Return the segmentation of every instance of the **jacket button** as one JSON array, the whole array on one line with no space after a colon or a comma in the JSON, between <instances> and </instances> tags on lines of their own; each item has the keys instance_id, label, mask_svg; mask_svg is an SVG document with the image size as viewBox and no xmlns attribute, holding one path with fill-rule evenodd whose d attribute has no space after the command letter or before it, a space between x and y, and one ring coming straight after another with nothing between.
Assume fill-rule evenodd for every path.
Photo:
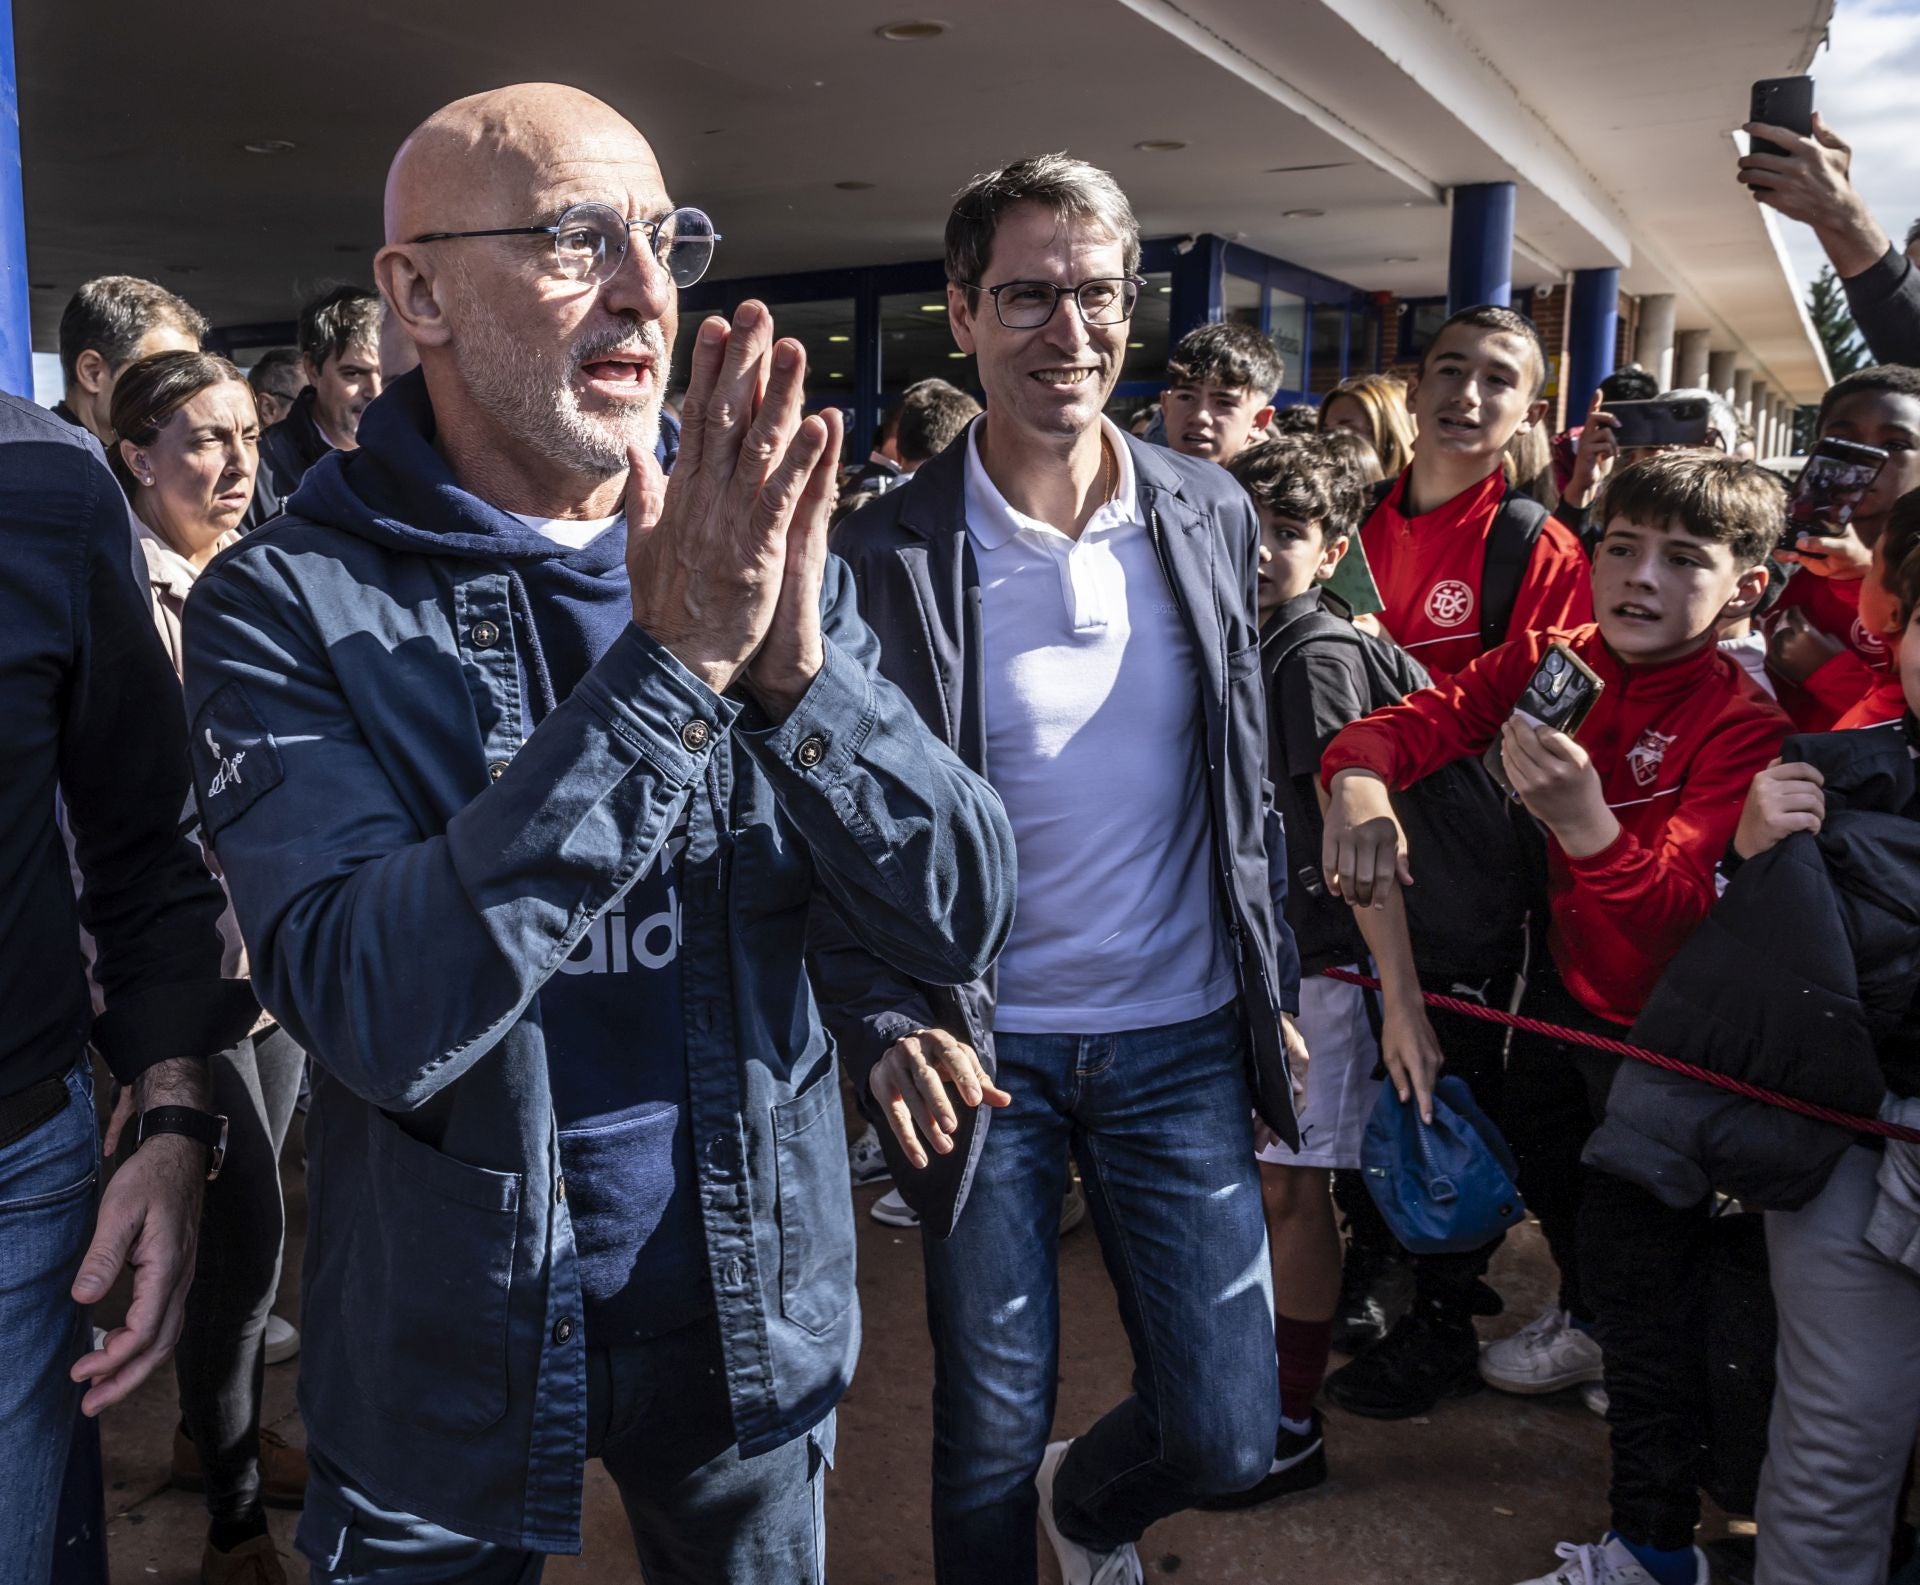
<instances>
[{"instance_id":1,"label":"jacket button","mask_svg":"<svg viewBox=\"0 0 1920 1585\"><path fill-rule=\"evenodd\" d=\"M566 1182L562 1175L556 1178L555 1191L555 1198L558 1203L564 1203L566 1199Z\"/></svg>"},{"instance_id":2,"label":"jacket button","mask_svg":"<svg viewBox=\"0 0 1920 1585\"><path fill-rule=\"evenodd\" d=\"M569 1341L574 1332L574 1323L571 1318L563 1317L554 1325L553 1336L555 1342L563 1344Z\"/></svg>"},{"instance_id":3,"label":"jacket button","mask_svg":"<svg viewBox=\"0 0 1920 1585\"><path fill-rule=\"evenodd\" d=\"M501 635L499 627L490 621L481 620L473 625L470 634L471 641L476 648L483 649L491 648L499 642Z\"/></svg>"},{"instance_id":4,"label":"jacket button","mask_svg":"<svg viewBox=\"0 0 1920 1585\"><path fill-rule=\"evenodd\" d=\"M824 740L818 733L804 738L797 747L795 754L796 761L803 768L810 769L820 764L826 753L826 745Z\"/></svg>"},{"instance_id":5,"label":"jacket button","mask_svg":"<svg viewBox=\"0 0 1920 1585\"><path fill-rule=\"evenodd\" d=\"M680 737L684 747L693 752L698 752L704 749L711 740L712 730L708 723L701 719L695 718L685 723L681 730Z\"/></svg>"},{"instance_id":6,"label":"jacket button","mask_svg":"<svg viewBox=\"0 0 1920 1585\"><path fill-rule=\"evenodd\" d=\"M504 761L496 761L489 764L487 768L487 773L491 781L496 782L502 778L508 769L508 764Z\"/></svg>"}]
</instances>

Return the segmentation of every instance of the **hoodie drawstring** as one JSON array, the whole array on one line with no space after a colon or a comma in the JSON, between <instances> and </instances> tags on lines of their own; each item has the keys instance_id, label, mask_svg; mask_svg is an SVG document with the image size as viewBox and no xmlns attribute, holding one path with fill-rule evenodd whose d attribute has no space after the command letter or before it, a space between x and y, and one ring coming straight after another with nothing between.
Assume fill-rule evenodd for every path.
<instances>
[{"instance_id":1,"label":"hoodie drawstring","mask_svg":"<svg viewBox=\"0 0 1920 1585\"><path fill-rule=\"evenodd\" d=\"M508 566L510 614L522 625L526 636L530 675L537 689L539 709L535 717L535 725L554 709L558 702L531 608L530 598L518 570Z\"/></svg>"}]
</instances>

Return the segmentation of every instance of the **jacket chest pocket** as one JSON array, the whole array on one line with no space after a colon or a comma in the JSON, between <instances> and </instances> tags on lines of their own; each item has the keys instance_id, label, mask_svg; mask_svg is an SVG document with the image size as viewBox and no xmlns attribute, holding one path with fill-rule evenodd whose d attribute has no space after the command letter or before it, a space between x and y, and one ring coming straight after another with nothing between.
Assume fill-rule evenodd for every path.
<instances>
[{"instance_id":1,"label":"jacket chest pocket","mask_svg":"<svg viewBox=\"0 0 1920 1585\"><path fill-rule=\"evenodd\" d=\"M824 1060L805 1089L772 1108L778 1178L781 1310L787 1320L815 1335L825 1333L844 1316L853 1299L855 1262L850 1200L844 1189L845 1130L841 1127L836 1065Z\"/></svg>"},{"instance_id":2,"label":"jacket chest pocket","mask_svg":"<svg viewBox=\"0 0 1920 1585\"><path fill-rule=\"evenodd\" d=\"M378 1302L356 1315L338 1319L358 1335L356 1379L363 1395L379 1412L426 1429L464 1435L484 1430L502 1419L507 1409L509 1309L522 1177L471 1166L414 1139L378 1111L369 1113L367 1171L349 1233L344 1269L353 1274L355 1291L378 1296Z\"/></svg>"}]
</instances>

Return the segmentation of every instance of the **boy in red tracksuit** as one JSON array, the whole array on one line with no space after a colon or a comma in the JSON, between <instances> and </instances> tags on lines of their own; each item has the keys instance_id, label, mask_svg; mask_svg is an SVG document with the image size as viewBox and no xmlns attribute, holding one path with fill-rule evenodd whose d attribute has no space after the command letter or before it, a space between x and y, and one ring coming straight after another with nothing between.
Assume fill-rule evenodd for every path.
<instances>
[{"instance_id":1,"label":"boy in red tracksuit","mask_svg":"<svg viewBox=\"0 0 1920 1585\"><path fill-rule=\"evenodd\" d=\"M1816 425L1817 437L1851 440L1886 449L1889 458L1839 534L1802 537L1782 558L1799 564L1768 620L1768 667L1783 683L1781 701L1802 731L1836 729L1844 716L1850 725L1873 724L1866 716L1895 720L1903 712L1891 646L1876 613L1867 609L1876 546L1886 531L1894 504L1920 485L1920 369L1890 365L1865 368L1836 382L1823 397Z\"/></svg>"},{"instance_id":2,"label":"boy in red tracksuit","mask_svg":"<svg viewBox=\"0 0 1920 1585\"><path fill-rule=\"evenodd\" d=\"M1320 772L1330 795L1323 854L1329 887L1359 906L1378 906L1394 884L1418 883L1420 854L1407 852L1386 794L1497 741L1509 780L1547 835L1550 961L1529 986L1527 1011L1554 1023L1621 1036L1676 950L1705 917L1716 898L1715 867L1733 836L1751 778L1774 758L1789 722L1748 687L1714 640L1725 611L1760 594L1784 506L1780 484L1760 467L1712 452L1658 454L1615 475L1598 504L1605 527L1592 569L1596 621L1563 636L1605 686L1574 736L1527 724L1511 712L1555 634L1533 633L1490 652L1449 681L1347 727L1325 751ZM1501 1119L1521 1168L1520 1186L1562 1269L1562 1304L1518 1335L1489 1346L1480 1373L1493 1385L1532 1394L1601 1380L1612 1398L1614 1530L1598 1544L1563 1547L1564 1568L1527 1585L1605 1578L1613 1585L1706 1585L1706 1562L1690 1545L1699 1510L1696 1476L1705 1388L1692 1312L1704 1266L1705 1210L1674 1212L1644 1191L1578 1165L1619 1059L1558 1042L1515 1037ZM1382 1031L1382 1050L1439 1049Z\"/></svg>"},{"instance_id":3,"label":"boy in red tracksuit","mask_svg":"<svg viewBox=\"0 0 1920 1585\"><path fill-rule=\"evenodd\" d=\"M1859 604L1860 621L1864 631L1885 636L1889 656L1898 655L1898 637L1908 625L1909 614L1903 608L1897 589L1902 569L1920 546L1920 487L1901 495L1886 518L1886 525L1873 545L1871 566L1860 583ZM1834 731L1869 728L1901 720L1908 708L1897 664L1886 671L1873 673L1867 691L1834 722Z\"/></svg>"},{"instance_id":4,"label":"boy in red tracksuit","mask_svg":"<svg viewBox=\"0 0 1920 1585\"><path fill-rule=\"evenodd\" d=\"M1522 314L1491 305L1466 309L1446 320L1429 344L1417 375L1409 380L1408 401L1419 423L1412 461L1362 525L1362 545L1383 599L1380 624L1439 681L1459 671L1482 653L1485 606L1504 597L1487 579L1489 541L1510 492L1503 465L1507 443L1544 419L1545 359L1536 329ZM1499 531L1535 534L1518 578L1504 589L1511 610L1499 636L1578 625L1593 620L1587 558L1575 534L1530 500L1516 500Z\"/></svg>"}]
</instances>

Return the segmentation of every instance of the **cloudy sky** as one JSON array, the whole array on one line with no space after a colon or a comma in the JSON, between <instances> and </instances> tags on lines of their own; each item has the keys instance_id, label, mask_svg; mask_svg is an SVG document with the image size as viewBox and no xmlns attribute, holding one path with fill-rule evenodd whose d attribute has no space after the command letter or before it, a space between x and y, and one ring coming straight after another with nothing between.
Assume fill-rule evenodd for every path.
<instances>
[{"instance_id":1,"label":"cloudy sky","mask_svg":"<svg viewBox=\"0 0 1920 1585\"><path fill-rule=\"evenodd\" d=\"M1808 71L1816 78L1815 105L1828 124L1854 148L1853 180L1897 245L1920 212L1920 0L1837 0L1828 47L1817 53ZM1812 280L1825 260L1809 229L1782 218L1781 225L1793 262L1804 279Z\"/></svg>"}]
</instances>

